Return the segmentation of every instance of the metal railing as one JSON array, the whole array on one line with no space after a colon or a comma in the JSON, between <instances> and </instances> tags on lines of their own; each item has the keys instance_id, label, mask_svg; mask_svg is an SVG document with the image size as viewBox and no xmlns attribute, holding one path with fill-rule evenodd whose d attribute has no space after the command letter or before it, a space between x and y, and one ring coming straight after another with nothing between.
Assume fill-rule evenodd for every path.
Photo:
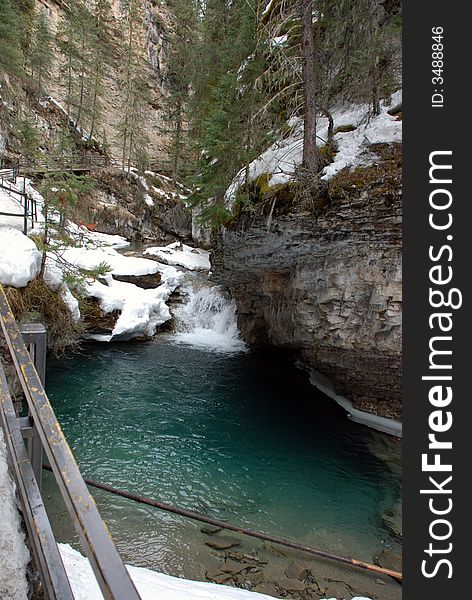
<instances>
[{"instance_id":1,"label":"metal railing","mask_svg":"<svg viewBox=\"0 0 472 600\"><path fill-rule=\"evenodd\" d=\"M43 388L44 377L46 333L42 325L30 325L23 327L23 333L15 320L2 286L0 286L0 325L28 407L28 417L20 417L16 415L3 366L0 361L0 423L2 427L17 486L31 546L38 568L45 596L49 600L70 600L74 598L41 496L41 455L43 450L48 459L53 474L104 597L108 600L139 600L139 595L113 542L108 529L100 516L94 500L89 492Z\"/></svg>"},{"instance_id":2,"label":"metal railing","mask_svg":"<svg viewBox=\"0 0 472 600\"><path fill-rule=\"evenodd\" d=\"M4 182L6 181L16 184L18 173L13 167L10 172L11 176L5 176L5 170L0 170L0 189L4 190L8 195L18 201L22 209L22 213L15 213L3 211L0 211L0 216L5 216L23 219L23 233L27 236L28 228L28 220L31 219L31 228L33 228L38 219L37 203L35 198L29 195L26 191L26 182L23 177L23 191L12 187Z\"/></svg>"}]
</instances>

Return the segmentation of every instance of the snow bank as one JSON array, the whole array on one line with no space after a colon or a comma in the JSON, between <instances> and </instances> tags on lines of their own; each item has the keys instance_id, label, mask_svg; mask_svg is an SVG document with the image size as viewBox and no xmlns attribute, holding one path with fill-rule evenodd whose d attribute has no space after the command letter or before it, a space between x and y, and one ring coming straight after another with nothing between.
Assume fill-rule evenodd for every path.
<instances>
[{"instance_id":1,"label":"snow bank","mask_svg":"<svg viewBox=\"0 0 472 600\"><path fill-rule=\"evenodd\" d=\"M14 486L7 468L6 448L2 430L0 427L0 598L12 600L26 600L28 596L28 584L26 578L26 570L29 560L29 554L24 541L24 536L20 527L20 521L15 499Z\"/></svg>"},{"instance_id":2,"label":"snow bank","mask_svg":"<svg viewBox=\"0 0 472 600\"><path fill-rule=\"evenodd\" d=\"M114 248L123 248L130 245L130 243L124 236L107 234L96 231L91 231L82 225L78 225L70 221L67 224L67 230L72 239L76 242L84 246L95 247L104 246Z\"/></svg>"},{"instance_id":3,"label":"snow bank","mask_svg":"<svg viewBox=\"0 0 472 600\"><path fill-rule=\"evenodd\" d=\"M107 342L114 340L128 340L138 337L148 337L155 334L157 327L172 318L166 303L170 295L179 285L183 274L173 267L160 264L154 260L126 256L118 252L114 247L101 245L107 242L122 243L123 237L117 240L118 236L108 236L87 231L85 245L78 247L70 247L57 251L57 256L48 257L46 277L50 285L57 284L57 270L61 271L63 264L92 271L101 265L107 265L110 270L104 277L99 279L88 278L85 283L85 291L88 296L97 299L103 312L108 314L118 310L120 314L111 335L89 335L88 338ZM151 275L160 273L162 283L156 289L144 289L132 283L118 281L112 276L138 276ZM63 297L71 309L72 315L77 315L78 309L71 294L64 290Z\"/></svg>"},{"instance_id":4,"label":"snow bank","mask_svg":"<svg viewBox=\"0 0 472 600\"><path fill-rule=\"evenodd\" d=\"M138 276L154 274L158 272L159 268L156 262L152 260L125 256L117 252L114 248L108 247L69 247L59 252L61 258L70 264L82 269L93 270L101 264L108 264L113 275L133 275Z\"/></svg>"},{"instance_id":5,"label":"snow bank","mask_svg":"<svg viewBox=\"0 0 472 600\"><path fill-rule=\"evenodd\" d=\"M131 566L126 566L142 600L273 600L273 598L265 595L236 588L214 584L187 580L174 577L143 568ZM76 600L103 600L102 595L97 584L88 560L67 544L58 544L59 548L70 582Z\"/></svg>"},{"instance_id":6,"label":"snow bank","mask_svg":"<svg viewBox=\"0 0 472 600\"><path fill-rule=\"evenodd\" d=\"M343 133L339 132L333 137L338 149L333 162L325 168L321 178L325 180L331 178L343 168L372 164L377 159L374 154L365 152L369 145L376 143L388 143L402 141L402 123L388 114L389 106L383 105L380 116L370 117L370 107L366 105L356 105L333 111L334 127L353 125L356 130ZM269 186L287 183L293 180L295 171L302 161L303 147L303 123L298 119L294 119L291 124L294 132L287 139L276 142L249 165L249 180L254 181L263 174L270 174ZM225 195L226 207L231 210L234 205L238 189L244 184L246 176L245 167L234 178ZM322 147L327 141L328 123L327 118L319 118L317 124L317 144ZM401 90L391 97L391 106L401 101Z\"/></svg>"},{"instance_id":7,"label":"snow bank","mask_svg":"<svg viewBox=\"0 0 472 600\"><path fill-rule=\"evenodd\" d=\"M18 288L24 287L39 274L41 266L41 254L32 240L16 229L9 227L0 227L0 283Z\"/></svg>"},{"instance_id":8,"label":"snow bank","mask_svg":"<svg viewBox=\"0 0 472 600\"><path fill-rule=\"evenodd\" d=\"M138 337L149 337L155 334L157 327L170 319L171 314L166 303L170 295L179 285L183 274L172 267L161 266L160 270L162 282L160 286L154 289L143 289L133 284L114 280L110 274L104 278L106 284L96 280L89 280L86 285L87 294L98 299L102 310L106 313L110 313L119 310L120 314L111 335L90 335L89 338L99 341L128 340Z\"/></svg>"},{"instance_id":9,"label":"snow bank","mask_svg":"<svg viewBox=\"0 0 472 600\"><path fill-rule=\"evenodd\" d=\"M129 172L129 174L135 177L141 184L145 190L145 195L144 200L147 206L151 207L154 206L154 202L152 198L149 194L149 185L146 179L146 178L139 174L135 168L131 168Z\"/></svg>"},{"instance_id":10,"label":"snow bank","mask_svg":"<svg viewBox=\"0 0 472 600\"><path fill-rule=\"evenodd\" d=\"M187 245L176 242L164 247L151 247L145 250L144 254L147 255L155 256L165 263L180 266L189 270L202 271L209 271L210 267L209 252L198 248L193 248Z\"/></svg>"}]
</instances>

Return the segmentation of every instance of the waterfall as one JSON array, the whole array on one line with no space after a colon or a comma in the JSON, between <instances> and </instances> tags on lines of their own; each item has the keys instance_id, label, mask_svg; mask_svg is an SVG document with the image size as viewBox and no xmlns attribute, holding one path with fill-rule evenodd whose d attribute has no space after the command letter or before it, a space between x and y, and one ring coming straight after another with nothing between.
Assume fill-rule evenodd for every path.
<instances>
[{"instance_id":1,"label":"waterfall","mask_svg":"<svg viewBox=\"0 0 472 600\"><path fill-rule=\"evenodd\" d=\"M175 316L177 332L174 338L177 342L219 352L238 352L247 350L245 343L240 339L236 318L236 307L234 301L226 297L219 286L206 286L196 289L191 285L182 290L188 298L187 302L175 310Z\"/></svg>"}]
</instances>

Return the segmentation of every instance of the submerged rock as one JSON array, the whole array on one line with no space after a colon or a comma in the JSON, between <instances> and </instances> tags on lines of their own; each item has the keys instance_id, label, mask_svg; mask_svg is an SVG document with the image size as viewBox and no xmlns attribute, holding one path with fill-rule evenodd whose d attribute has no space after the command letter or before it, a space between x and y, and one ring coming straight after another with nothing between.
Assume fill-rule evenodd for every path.
<instances>
[{"instance_id":1,"label":"submerged rock","mask_svg":"<svg viewBox=\"0 0 472 600\"><path fill-rule=\"evenodd\" d=\"M208 525L201 528L200 531L206 535L213 535L223 530L222 529L221 527L216 527Z\"/></svg>"},{"instance_id":2,"label":"submerged rock","mask_svg":"<svg viewBox=\"0 0 472 600\"><path fill-rule=\"evenodd\" d=\"M285 573L288 578L295 579L302 581L306 579L310 573L310 567L302 561L297 561L290 564L285 571Z\"/></svg>"},{"instance_id":3,"label":"submerged rock","mask_svg":"<svg viewBox=\"0 0 472 600\"><path fill-rule=\"evenodd\" d=\"M217 550L225 550L240 546L240 542L236 539L228 536L217 536L205 541L204 543L211 548Z\"/></svg>"},{"instance_id":4,"label":"submerged rock","mask_svg":"<svg viewBox=\"0 0 472 600\"><path fill-rule=\"evenodd\" d=\"M399 555L385 548L379 555L375 557L375 563L380 566L384 568L402 572L402 557Z\"/></svg>"}]
</instances>

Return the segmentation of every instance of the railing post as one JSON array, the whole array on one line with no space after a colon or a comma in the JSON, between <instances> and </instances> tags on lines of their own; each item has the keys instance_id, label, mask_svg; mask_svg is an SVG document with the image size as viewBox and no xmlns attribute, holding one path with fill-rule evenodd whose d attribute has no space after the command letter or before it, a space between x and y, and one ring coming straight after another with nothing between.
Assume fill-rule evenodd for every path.
<instances>
[{"instance_id":1,"label":"railing post","mask_svg":"<svg viewBox=\"0 0 472 600\"><path fill-rule=\"evenodd\" d=\"M42 384L45 384L47 342L47 333L44 325L37 323L20 325L20 330ZM27 444L28 452L33 471L40 491L42 487L42 473L43 449L39 435L30 411L28 411L28 417L30 425L30 435L27 436Z\"/></svg>"}]
</instances>

